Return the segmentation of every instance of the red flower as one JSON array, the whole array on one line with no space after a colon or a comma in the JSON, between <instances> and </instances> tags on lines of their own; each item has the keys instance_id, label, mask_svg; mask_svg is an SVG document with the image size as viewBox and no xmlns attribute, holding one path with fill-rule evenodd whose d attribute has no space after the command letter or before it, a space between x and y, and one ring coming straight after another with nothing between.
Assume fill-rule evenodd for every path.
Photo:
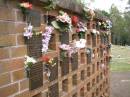
<instances>
[{"instance_id":1,"label":"red flower","mask_svg":"<svg viewBox=\"0 0 130 97\"><path fill-rule=\"evenodd\" d=\"M32 9L32 4L29 4L28 9Z\"/></svg>"},{"instance_id":2,"label":"red flower","mask_svg":"<svg viewBox=\"0 0 130 97\"><path fill-rule=\"evenodd\" d=\"M20 6L27 9L32 9L32 4L31 4L28 2L22 2L24 3L20 3Z\"/></svg>"},{"instance_id":3,"label":"red flower","mask_svg":"<svg viewBox=\"0 0 130 97\"><path fill-rule=\"evenodd\" d=\"M41 60L44 62L47 62L51 59L47 56L42 56Z\"/></svg>"},{"instance_id":4,"label":"red flower","mask_svg":"<svg viewBox=\"0 0 130 97\"><path fill-rule=\"evenodd\" d=\"M72 23L75 27L79 21L79 18L77 16L73 16L71 17Z\"/></svg>"}]
</instances>

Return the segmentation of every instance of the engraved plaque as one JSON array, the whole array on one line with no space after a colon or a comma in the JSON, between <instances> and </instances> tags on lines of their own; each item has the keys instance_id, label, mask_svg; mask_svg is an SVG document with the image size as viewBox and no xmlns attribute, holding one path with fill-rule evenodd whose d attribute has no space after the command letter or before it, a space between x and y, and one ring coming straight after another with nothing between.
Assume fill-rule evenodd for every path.
<instances>
[{"instance_id":1,"label":"engraved plaque","mask_svg":"<svg viewBox=\"0 0 130 97\"><path fill-rule=\"evenodd\" d=\"M31 70L30 68L30 72L29 75L30 73L29 78L29 89L31 90L41 87L43 84L43 66L42 62L38 62L38 63L32 65Z\"/></svg>"},{"instance_id":2,"label":"engraved plaque","mask_svg":"<svg viewBox=\"0 0 130 97\"><path fill-rule=\"evenodd\" d=\"M71 66L72 70L73 71L77 69L78 69L78 53L74 53L76 54L72 54L71 62Z\"/></svg>"},{"instance_id":3,"label":"engraved plaque","mask_svg":"<svg viewBox=\"0 0 130 97\"><path fill-rule=\"evenodd\" d=\"M59 92L58 83L55 84L49 87L49 97L59 97Z\"/></svg>"},{"instance_id":4,"label":"engraved plaque","mask_svg":"<svg viewBox=\"0 0 130 97\"><path fill-rule=\"evenodd\" d=\"M36 36L33 36L33 37L29 39L25 39L25 41L27 45L27 52L30 57L38 58L42 56L42 36L40 35Z\"/></svg>"}]
</instances>

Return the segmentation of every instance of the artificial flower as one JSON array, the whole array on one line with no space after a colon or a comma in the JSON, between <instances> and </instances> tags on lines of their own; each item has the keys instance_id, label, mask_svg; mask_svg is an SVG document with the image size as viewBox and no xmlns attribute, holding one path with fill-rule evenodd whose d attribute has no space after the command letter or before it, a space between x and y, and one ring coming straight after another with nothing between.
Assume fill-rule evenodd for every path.
<instances>
[{"instance_id":1,"label":"artificial flower","mask_svg":"<svg viewBox=\"0 0 130 97\"><path fill-rule=\"evenodd\" d=\"M77 25L77 27L76 31L78 34L79 38L84 38L85 36L85 32L87 31L87 27L81 22L80 21Z\"/></svg>"},{"instance_id":2,"label":"artificial flower","mask_svg":"<svg viewBox=\"0 0 130 97\"><path fill-rule=\"evenodd\" d=\"M45 28L45 32L43 32L42 37L43 35L42 44L42 52L45 52L43 53L47 52L49 44L50 38L51 40L51 35L54 29L52 26L48 26Z\"/></svg>"},{"instance_id":3,"label":"artificial flower","mask_svg":"<svg viewBox=\"0 0 130 97\"><path fill-rule=\"evenodd\" d=\"M46 56L42 56L41 61L43 61L45 65L46 63L47 67L48 65L55 66L56 64L55 60L53 58L49 58L51 57L44 55Z\"/></svg>"},{"instance_id":4,"label":"artificial flower","mask_svg":"<svg viewBox=\"0 0 130 97\"><path fill-rule=\"evenodd\" d=\"M64 44L63 44L59 46L60 49L65 50L70 50L71 49L70 45Z\"/></svg>"},{"instance_id":5,"label":"artificial flower","mask_svg":"<svg viewBox=\"0 0 130 97\"><path fill-rule=\"evenodd\" d=\"M91 33L92 32L94 34L98 33L97 32L97 30L96 29L92 29Z\"/></svg>"},{"instance_id":6,"label":"artificial flower","mask_svg":"<svg viewBox=\"0 0 130 97\"><path fill-rule=\"evenodd\" d=\"M60 11L60 15L56 17L56 20L52 22L52 24L54 27L62 32L65 31L65 32L70 30L71 32L71 25L72 27L71 19L68 14L62 11Z\"/></svg>"},{"instance_id":7,"label":"artificial flower","mask_svg":"<svg viewBox=\"0 0 130 97\"><path fill-rule=\"evenodd\" d=\"M71 17L72 23L74 26L78 26L77 25L79 21L79 18L77 16L73 16Z\"/></svg>"},{"instance_id":8,"label":"artificial flower","mask_svg":"<svg viewBox=\"0 0 130 97\"><path fill-rule=\"evenodd\" d=\"M29 69L31 66L37 62L33 57L25 56L25 62L24 60L25 68L25 69Z\"/></svg>"},{"instance_id":9,"label":"artificial flower","mask_svg":"<svg viewBox=\"0 0 130 97\"><path fill-rule=\"evenodd\" d=\"M24 27L25 33L24 31L24 36L28 38L26 39L30 39L32 37L33 33L32 30L33 32L33 27L30 23L29 26L28 25L25 29Z\"/></svg>"},{"instance_id":10,"label":"artificial flower","mask_svg":"<svg viewBox=\"0 0 130 97\"><path fill-rule=\"evenodd\" d=\"M76 41L75 46L76 47L80 49L81 49L86 47L86 40L85 39L81 39L78 41Z\"/></svg>"},{"instance_id":11,"label":"artificial flower","mask_svg":"<svg viewBox=\"0 0 130 97\"><path fill-rule=\"evenodd\" d=\"M20 3L20 7L28 9L32 9L32 4L31 4L28 2L22 2L24 3Z\"/></svg>"},{"instance_id":12,"label":"artificial flower","mask_svg":"<svg viewBox=\"0 0 130 97\"><path fill-rule=\"evenodd\" d=\"M50 58L47 56L42 56L41 60L44 62L48 62Z\"/></svg>"}]
</instances>

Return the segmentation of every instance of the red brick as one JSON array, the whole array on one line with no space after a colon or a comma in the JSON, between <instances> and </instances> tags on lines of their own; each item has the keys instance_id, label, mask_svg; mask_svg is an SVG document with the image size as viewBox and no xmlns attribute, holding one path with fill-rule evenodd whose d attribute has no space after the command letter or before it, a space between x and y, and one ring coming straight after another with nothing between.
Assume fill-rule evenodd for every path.
<instances>
[{"instance_id":1,"label":"red brick","mask_svg":"<svg viewBox=\"0 0 130 97\"><path fill-rule=\"evenodd\" d=\"M3 20L13 20L14 22L15 18L15 11L12 9L4 7L0 7L0 19Z\"/></svg>"},{"instance_id":2,"label":"red brick","mask_svg":"<svg viewBox=\"0 0 130 97\"><path fill-rule=\"evenodd\" d=\"M0 35L7 34L12 34L19 33L23 33L24 32L24 28L26 25L26 23L20 22L6 21L0 21Z\"/></svg>"},{"instance_id":3,"label":"red brick","mask_svg":"<svg viewBox=\"0 0 130 97\"><path fill-rule=\"evenodd\" d=\"M0 64L0 73L8 72L14 70L21 69L19 68L24 68L24 58L19 58L17 59L11 59L7 61L8 60L4 60L2 61L1 59Z\"/></svg>"},{"instance_id":4,"label":"red brick","mask_svg":"<svg viewBox=\"0 0 130 97\"><path fill-rule=\"evenodd\" d=\"M13 30L14 32L14 22L11 21L11 22L4 21L0 21L0 33L1 35L6 34L10 34L11 32L14 33Z\"/></svg>"},{"instance_id":5,"label":"red brick","mask_svg":"<svg viewBox=\"0 0 130 97\"><path fill-rule=\"evenodd\" d=\"M21 11L22 10L17 10L17 21L23 21L23 15Z\"/></svg>"},{"instance_id":6,"label":"red brick","mask_svg":"<svg viewBox=\"0 0 130 97\"><path fill-rule=\"evenodd\" d=\"M0 46L12 46L16 45L16 36L14 35L0 35ZM1 28L1 27L0 26L0 28Z\"/></svg>"},{"instance_id":7,"label":"red brick","mask_svg":"<svg viewBox=\"0 0 130 97\"><path fill-rule=\"evenodd\" d=\"M9 49L7 48L0 48L0 59L4 59L9 58Z\"/></svg>"},{"instance_id":8,"label":"red brick","mask_svg":"<svg viewBox=\"0 0 130 97\"><path fill-rule=\"evenodd\" d=\"M25 78L25 73L23 69L21 70L19 70L12 73L13 77L13 81L15 81L20 80Z\"/></svg>"},{"instance_id":9,"label":"red brick","mask_svg":"<svg viewBox=\"0 0 130 97\"><path fill-rule=\"evenodd\" d=\"M24 39L23 35L17 35L17 41L18 45L23 45L24 43Z\"/></svg>"},{"instance_id":10,"label":"red brick","mask_svg":"<svg viewBox=\"0 0 130 97\"><path fill-rule=\"evenodd\" d=\"M28 53L27 52L26 46L21 46L23 47L12 47L11 50L11 57L19 57L24 56Z\"/></svg>"},{"instance_id":11,"label":"red brick","mask_svg":"<svg viewBox=\"0 0 130 97\"><path fill-rule=\"evenodd\" d=\"M16 84L12 84L8 86L1 88L0 89L0 97L7 97L17 92L18 92L18 83L14 83Z\"/></svg>"},{"instance_id":12,"label":"red brick","mask_svg":"<svg viewBox=\"0 0 130 97\"><path fill-rule=\"evenodd\" d=\"M29 81L30 80L26 79L20 82L20 90L23 90L29 88Z\"/></svg>"},{"instance_id":13,"label":"red brick","mask_svg":"<svg viewBox=\"0 0 130 97\"><path fill-rule=\"evenodd\" d=\"M0 86L8 84L11 82L10 75L9 73L5 73L5 74L0 75Z\"/></svg>"},{"instance_id":14,"label":"red brick","mask_svg":"<svg viewBox=\"0 0 130 97\"><path fill-rule=\"evenodd\" d=\"M32 97L29 95L29 91L27 91L29 90L25 91L13 97Z\"/></svg>"},{"instance_id":15,"label":"red brick","mask_svg":"<svg viewBox=\"0 0 130 97\"><path fill-rule=\"evenodd\" d=\"M15 33L23 33L24 31L25 26L26 28L26 23L21 23L23 22L19 23L21 22L17 23L15 23L14 30Z\"/></svg>"}]
</instances>

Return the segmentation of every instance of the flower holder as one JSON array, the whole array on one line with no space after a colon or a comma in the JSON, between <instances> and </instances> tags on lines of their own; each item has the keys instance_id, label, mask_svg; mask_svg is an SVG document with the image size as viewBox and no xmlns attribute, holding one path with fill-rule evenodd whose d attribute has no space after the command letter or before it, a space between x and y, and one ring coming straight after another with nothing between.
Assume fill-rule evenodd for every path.
<instances>
[{"instance_id":1,"label":"flower holder","mask_svg":"<svg viewBox=\"0 0 130 97\"><path fill-rule=\"evenodd\" d=\"M56 65L52 66L54 65L49 65L45 64L46 68L50 70L50 74L49 79L50 81L54 81L54 80L58 79L58 58L56 57L54 58Z\"/></svg>"},{"instance_id":2,"label":"flower holder","mask_svg":"<svg viewBox=\"0 0 130 97\"><path fill-rule=\"evenodd\" d=\"M69 34L71 32L60 32L60 40L61 44L69 44L70 37Z\"/></svg>"},{"instance_id":3,"label":"flower holder","mask_svg":"<svg viewBox=\"0 0 130 97\"><path fill-rule=\"evenodd\" d=\"M78 53L73 53L71 57L71 68L73 72L75 70L78 69Z\"/></svg>"},{"instance_id":4,"label":"flower holder","mask_svg":"<svg viewBox=\"0 0 130 97\"><path fill-rule=\"evenodd\" d=\"M42 35L36 35L34 36L30 37L32 38L27 39L27 37L25 37L25 42L27 45L27 52L30 57L38 58L42 56Z\"/></svg>"},{"instance_id":5,"label":"flower holder","mask_svg":"<svg viewBox=\"0 0 130 97\"><path fill-rule=\"evenodd\" d=\"M34 64L30 67L30 68L26 70L27 76L29 79L29 90L33 90L42 86L43 84L43 66L42 62L38 62Z\"/></svg>"},{"instance_id":6,"label":"flower holder","mask_svg":"<svg viewBox=\"0 0 130 97\"><path fill-rule=\"evenodd\" d=\"M61 71L61 75L63 76L69 73L69 59L68 55L63 56L65 55L63 54L67 51L61 50L60 53L60 57L61 61L60 59Z\"/></svg>"}]
</instances>

